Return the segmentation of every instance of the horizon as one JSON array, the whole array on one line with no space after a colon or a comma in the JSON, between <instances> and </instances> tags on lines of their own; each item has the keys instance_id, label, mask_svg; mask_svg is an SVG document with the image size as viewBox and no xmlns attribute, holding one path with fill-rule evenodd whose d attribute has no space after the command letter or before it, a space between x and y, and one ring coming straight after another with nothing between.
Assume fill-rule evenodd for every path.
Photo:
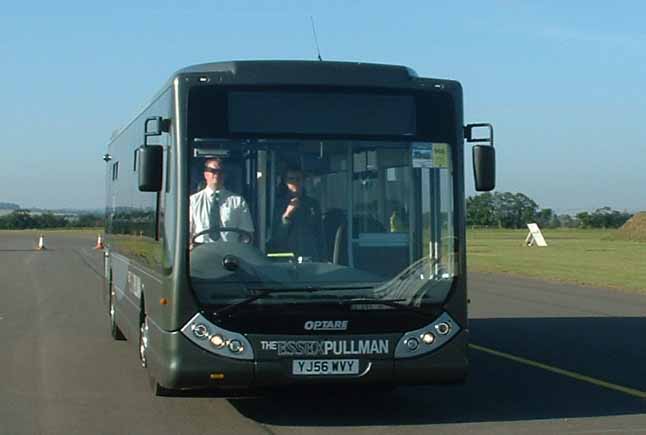
<instances>
[{"instance_id":1,"label":"horizon","mask_svg":"<svg viewBox=\"0 0 646 435\"><path fill-rule=\"evenodd\" d=\"M66 211L85 212L104 212L105 205L96 208L62 207L49 207L45 208L36 206L32 207L23 207L22 205L15 203L9 203L17 205L21 208L14 210L42 211L49 212L62 212ZM544 207L539 204L538 210L551 208L556 215L561 216L568 215L574 218L578 213L587 212L591 213L604 207L600 207L595 209L578 209L570 211L565 210L561 211L550 207ZM625 209L614 209L612 210L633 215L640 213L646 213L646 209L642 210L637 209L633 210ZM3 208L2 205L8 203L5 201L0 201L0 210L6 211L7 210L13 210L10 208Z\"/></svg>"}]
</instances>

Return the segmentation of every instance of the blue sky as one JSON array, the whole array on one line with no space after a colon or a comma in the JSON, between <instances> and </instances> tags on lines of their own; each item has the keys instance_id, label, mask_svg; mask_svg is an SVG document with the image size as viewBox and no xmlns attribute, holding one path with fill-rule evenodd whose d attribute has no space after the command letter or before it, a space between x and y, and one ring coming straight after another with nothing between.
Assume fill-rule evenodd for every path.
<instances>
[{"instance_id":1,"label":"blue sky","mask_svg":"<svg viewBox=\"0 0 646 435\"><path fill-rule=\"evenodd\" d=\"M571 213L608 206L621 210L646 210L646 31L643 25L646 2L525 1L442 2L429 0L408 2L354 1L242 1L126 2L12 2L3 6L0 18L0 100L0 201L16 202L24 207L102 208L104 200L102 155L112 131L124 125L175 70L194 63L238 59L315 59L316 54L309 16L315 19L323 59L401 64L412 67L419 75L460 80L465 90L465 121L494 123L498 158L498 191L524 192L543 207ZM473 194L473 178L467 161L467 194Z\"/></svg>"}]
</instances>

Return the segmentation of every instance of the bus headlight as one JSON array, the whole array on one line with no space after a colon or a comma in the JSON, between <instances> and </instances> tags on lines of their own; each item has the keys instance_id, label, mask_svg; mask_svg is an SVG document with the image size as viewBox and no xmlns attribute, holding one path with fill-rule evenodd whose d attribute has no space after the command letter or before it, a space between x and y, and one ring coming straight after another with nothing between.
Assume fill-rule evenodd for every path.
<instances>
[{"instance_id":1,"label":"bus headlight","mask_svg":"<svg viewBox=\"0 0 646 435\"><path fill-rule=\"evenodd\" d=\"M407 348L410 352L413 352L417 350L419 346L419 341L418 339L414 337L409 337L405 342L405 344Z\"/></svg>"},{"instance_id":2,"label":"bus headlight","mask_svg":"<svg viewBox=\"0 0 646 435\"><path fill-rule=\"evenodd\" d=\"M422 342L427 345L428 345L432 344L435 340L435 336L430 332L426 332L421 335Z\"/></svg>"},{"instance_id":3,"label":"bus headlight","mask_svg":"<svg viewBox=\"0 0 646 435\"><path fill-rule=\"evenodd\" d=\"M441 335L446 335L450 332L451 328L450 324L446 322L439 322L435 327L436 331Z\"/></svg>"},{"instance_id":4,"label":"bus headlight","mask_svg":"<svg viewBox=\"0 0 646 435\"><path fill-rule=\"evenodd\" d=\"M208 338L209 334L209 330L207 326L201 323L197 324L196 324L191 327L193 334L195 337L201 340Z\"/></svg>"},{"instance_id":5,"label":"bus headlight","mask_svg":"<svg viewBox=\"0 0 646 435\"><path fill-rule=\"evenodd\" d=\"M210 339L211 344L217 349L220 349L226 345L226 341L223 336L218 334L214 334Z\"/></svg>"},{"instance_id":6,"label":"bus headlight","mask_svg":"<svg viewBox=\"0 0 646 435\"><path fill-rule=\"evenodd\" d=\"M208 352L223 357L241 360L253 360L254 354L250 341L242 334L226 330L211 322L204 315L198 313L182 327L181 333L193 343Z\"/></svg>"},{"instance_id":7,"label":"bus headlight","mask_svg":"<svg viewBox=\"0 0 646 435\"><path fill-rule=\"evenodd\" d=\"M408 358L420 356L435 351L451 340L460 330L459 325L452 319L448 313L443 313L433 322L420 329L404 333L395 348L395 358Z\"/></svg>"},{"instance_id":8,"label":"bus headlight","mask_svg":"<svg viewBox=\"0 0 646 435\"><path fill-rule=\"evenodd\" d=\"M244 351L244 347L242 343L238 340L231 340L228 346L229 350L233 353L239 353Z\"/></svg>"}]
</instances>

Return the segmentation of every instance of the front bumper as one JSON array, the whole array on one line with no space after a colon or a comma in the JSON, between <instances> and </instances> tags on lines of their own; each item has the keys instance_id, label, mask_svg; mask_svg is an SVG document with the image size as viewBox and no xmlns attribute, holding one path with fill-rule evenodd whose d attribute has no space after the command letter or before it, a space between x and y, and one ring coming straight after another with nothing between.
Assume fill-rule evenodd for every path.
<instances>
[{"instance_id":1,"label":"front bumper","mask_svg":"<svg viewBox=\"0 0 646 435\"><path fill-rule=\"evenodd\" d=\"M411 385L460 382L466 377L468 368L467 351L468 333L463 329L443 346L435 351L418 357L398 359L389 358L371 359L369 355L360 357L362 364L370 365L370 369L359 375L313 376L296 376L291 374L292 358L247 361L223 357L206 351L196 345L179 332L166 332L151 324L150 328L149 367L156 381L163 387L175 389L198 389L207 388L230 389L247 389L282 386L341 384L376 384Z\"/></svg>"}]
</instances>

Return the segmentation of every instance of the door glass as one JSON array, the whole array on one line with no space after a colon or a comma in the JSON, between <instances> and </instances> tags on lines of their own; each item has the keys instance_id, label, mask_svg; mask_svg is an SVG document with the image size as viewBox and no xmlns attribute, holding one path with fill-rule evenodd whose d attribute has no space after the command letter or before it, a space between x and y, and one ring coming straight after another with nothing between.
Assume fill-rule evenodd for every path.
<instances>
[{"instance_id":1,"label":"door glass","mask_svg":"<svg viewBox=\"0 0 646 435\"><path fill-rule=\"evenodd\" d=\"M410 262L409 232L410 223L411 173L409 154L405 148L380 148L355 149L353 156L353 254L355 267L385 276L394 276L405 268Z\"/></svg>"}]
</instances>

